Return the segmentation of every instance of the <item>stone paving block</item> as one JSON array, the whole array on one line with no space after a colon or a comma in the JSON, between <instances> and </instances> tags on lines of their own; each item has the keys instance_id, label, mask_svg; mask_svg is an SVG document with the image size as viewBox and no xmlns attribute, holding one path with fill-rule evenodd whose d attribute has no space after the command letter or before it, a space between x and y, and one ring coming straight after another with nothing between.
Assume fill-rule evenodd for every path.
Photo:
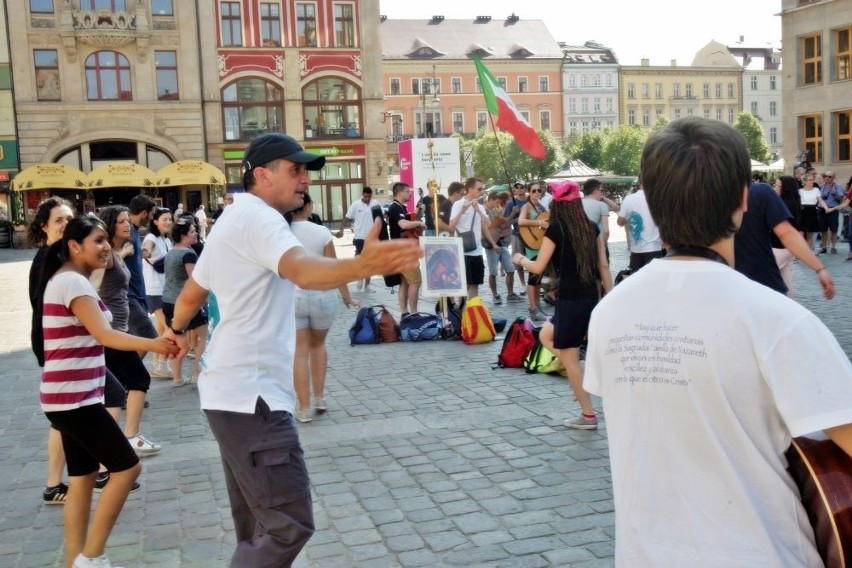
<instances>
[{"instance_id":1,"label":"stone paving block","mask_svg":"<svg viewBox=\"0 0 852 568\"><path fill-rule=\"evenodd\" d=\"M401 566L408 568L414 568L424 566L438 566L438 557L432 552L428 550L422 549L421 550L417 550L401 552L398 556L398 559Z\"/></svg>"},{"instance_id":2,"label":"stone paving block","mask_svg":"<svg viewBox=\"0 0 852 568\"><path fill-rule=\"evenodd\" d=\"M430 508L425 508L412 511L406 513L406 517L413 522L418 523L437 520L444 517L443 512L438 507L432 507Z\"/></svg>"},{"instance_id":3,"label":"stone paving block","mask_svg":"<svg viewBox=\"0 0 852 568\"><path fill-rule=\"evenodd\" d=\"M440 504L440 508L446 515L453 516L476 512L481 510L480 504L470 499L466 498L462 500L457 500Z\"/></svg>"},{"instance_id":4,"label":"stone paving block","mask_svg":"<svg viewBox=\"0 0 852 568\"><path fill-rule=\"evenodd\" d=\"M469 535L487 531L496 530L499 526L498 520L488 514L480 512L474 512L454 517L453 521L464 534Z\"/></svg>"}]
</instances>

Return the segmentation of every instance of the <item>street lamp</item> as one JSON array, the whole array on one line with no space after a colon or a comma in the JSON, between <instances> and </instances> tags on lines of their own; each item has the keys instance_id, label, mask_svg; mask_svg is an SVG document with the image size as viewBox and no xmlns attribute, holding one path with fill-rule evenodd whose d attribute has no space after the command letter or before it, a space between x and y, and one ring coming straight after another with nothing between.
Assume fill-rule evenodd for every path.
<instances>
[{"instance_id":1,"label":"street lamp","mask_svg":"<svg viewBox=\"0 0 852 568\"><path fill-rule=\"evenodd\" d=\"M433 96L428 102L430 106L435 107L439 106L441 101L438 96L439 92L439 83L435 75L435 66L433 63L432 73L421 81L421 93L420 95L422 111L421 120L421 138L427 137L431 137L426 128L427 98L428 93Z\"/></svg>"}]
</instances>

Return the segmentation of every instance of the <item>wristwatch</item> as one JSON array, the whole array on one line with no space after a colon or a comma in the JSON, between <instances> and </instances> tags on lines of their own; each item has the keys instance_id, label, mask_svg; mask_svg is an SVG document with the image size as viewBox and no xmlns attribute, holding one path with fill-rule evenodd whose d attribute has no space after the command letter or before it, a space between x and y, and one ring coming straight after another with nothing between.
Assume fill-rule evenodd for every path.
<instances>
[{"instance_id":1,"label":"wristwatch","mask_svg":"<svg viewBox=\"0 0 852 568\"><path fill-rule=\"evenodd\" d=\"M174 334L179 336L184 334L185 330L178 330L173 327L170 327L170 329Z\"/></svg>"}]
</instances>

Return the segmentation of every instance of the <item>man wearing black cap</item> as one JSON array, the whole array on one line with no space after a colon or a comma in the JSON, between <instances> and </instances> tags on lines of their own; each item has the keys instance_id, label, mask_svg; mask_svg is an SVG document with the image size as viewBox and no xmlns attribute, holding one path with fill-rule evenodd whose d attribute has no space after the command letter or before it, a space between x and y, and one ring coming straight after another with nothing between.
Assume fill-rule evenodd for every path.
<instances>
[{"instance_id":1,"label":"man wearing black cap","mask_svg":"<svg viewBox=\"0 0 852 568\"><path fill-rule=\"evenodd\" d=\"M395 274L418 267L420 251L414 238L378 242L379 224L374 224L360 256L349 260L307 255L281 214L302 206L310 182L308 171L322 169L325 158L306 152L290 135L263 134L252 141L243 156L245 194L236 194L234 204L224 211L205 246L205 251L178 299L172 325L165 335L184 344L183 332L193 315L211 296L219 307L220 319L212 333L198 382L201 404L220 449L238 543L230 564L234 567L290 566L314 531L309 481L293 417L295 406L292 369L295 344L294 288L329 289L376 274Z\"/></svg>"}]
</instances>

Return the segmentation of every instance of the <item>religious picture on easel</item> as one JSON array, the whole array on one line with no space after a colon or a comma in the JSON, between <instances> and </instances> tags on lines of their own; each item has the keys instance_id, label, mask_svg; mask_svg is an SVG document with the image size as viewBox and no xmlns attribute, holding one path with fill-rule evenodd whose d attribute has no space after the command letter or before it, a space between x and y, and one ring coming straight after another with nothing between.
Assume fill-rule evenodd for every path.
<instances>
[{"instance_id":1,"label":"religious picture on easel","mask_svg":"<svg viewBox=\"0 0 852 568\"><path fill-rule=\"evenodd\" d=\"M463 296L467 295L467 288L462 243L462 239L454 237L420 237L420 243L424 253L424 261L421 266L423 284L421 288L421 293L424 297Z\"/></svg>"}]
</instances>

